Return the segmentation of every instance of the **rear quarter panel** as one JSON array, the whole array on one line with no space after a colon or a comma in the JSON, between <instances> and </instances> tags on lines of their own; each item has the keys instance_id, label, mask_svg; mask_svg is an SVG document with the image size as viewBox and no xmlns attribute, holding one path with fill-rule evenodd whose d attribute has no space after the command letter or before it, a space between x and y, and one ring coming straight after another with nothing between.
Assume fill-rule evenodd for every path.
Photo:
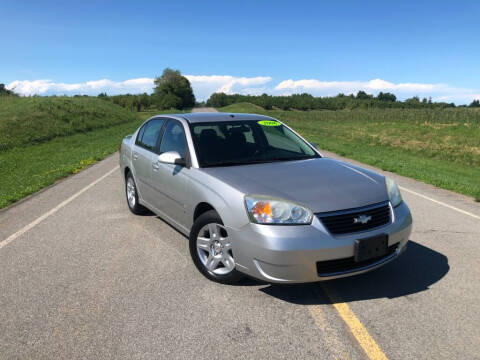
<instances>
[{"instance_id":1,"label":"rear quarter panel","mask_svg":"<svg viewBox=\"0 0 480 360\"><path fill-rule=\"evenodd\" d=\"M132 152L133 140L135 137L136 131L135 134L127 135L122 141L122 143L120 149L119 157L119 161L121 172L123 175L125 172L125 168L128 167L134 174L134 170L132 167Z\"/></svg>"}]
</instances>

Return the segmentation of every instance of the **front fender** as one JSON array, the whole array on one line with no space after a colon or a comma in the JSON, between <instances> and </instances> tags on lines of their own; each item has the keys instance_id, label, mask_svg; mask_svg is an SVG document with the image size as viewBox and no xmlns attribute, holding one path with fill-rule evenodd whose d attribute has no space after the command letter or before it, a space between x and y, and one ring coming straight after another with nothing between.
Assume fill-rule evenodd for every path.
<instances>
[{"instance_id":1,"label":"front fender","mask_svg":"<svg viewBox=\"0 0 480 360\"><path fill-rule=\"evenodd\" d=\"M187 206L187 220L189 229L193 224L194 212L199 203L205 202L209 204L217 211L226 227L231 227L238 228L248 223L249 219L245 210L243 193L228 185L196 169L192 169L192 175L189 180L189 203Z\"/></svg>"}]
</instances>

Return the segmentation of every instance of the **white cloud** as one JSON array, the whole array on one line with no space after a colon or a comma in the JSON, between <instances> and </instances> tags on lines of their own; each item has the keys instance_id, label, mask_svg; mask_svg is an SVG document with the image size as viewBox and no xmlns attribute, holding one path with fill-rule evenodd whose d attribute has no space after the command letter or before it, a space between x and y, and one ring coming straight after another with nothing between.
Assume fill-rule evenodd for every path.
<instances>
[{"instance_id":1,"label":"white cloud","mask_svg":"<svg viewBox=\"0 0 480 360\"><path fill-rule=\"evenodd\" d=\"M452 87L441 83L432 84L424 83L394 83L379 79L375 79L368 81L323 81L315 79L306 79L296 80L288 79L280 82L274 89L275 93L286 95L305 92L318 96L335 95L339 93L350 94L355 94L361 90L371 94L377 94L380 92L392 92L401 99L417 95L421 97L432 97L434 100L441 101L462 103L467 102L479 97L478 90Z\"/></svg>"},{"instance_id":2,"label":"white cloud","mask_svg":"<svg viewBox=\"0 0 480 360\"><path fill-rule=\"evenodd\" d=\"M154 87L153 78L137 78L124 81L113 81L108 79L104 79L79 83L57 83L51 80L20 80L14 81L7 85L7 89L12 89L16 92L23 95L72 95L76 94L97 95L101 92L105 92L110 95L122 94L129 93L134 94L147 92L151 93ZM202 100L206 100L213 92L238 93L250 93L255 94L265 89L254 87L264 85L270 81L271 77L237 77L225 75L185 75L190 81L197 99Z\"/></svg>"},{"instance_id":3,"label":"white cloud","mask_svg":"<svg viewBox=\"0 0 480 360\"><path fill-rule=\"evenodd\" d=\"M254 86L261 86L266 84L272 80L271 77L262 76L256 77L235 77L227 75L185 75L191 83L196 97L201 100L206 100L213 92L223 92L229 94L235 93L250 94L257 94L265 89L263 88L257 88Z\"/></svg>"},{"instance_id":4,"label":"white cloud","mask_svg":"<svg viewBox=\"0 0 480 360\"><path fill-rule=\"evenodd\" d=\"M446 88L446 85L442 84L403 83L396 84L380 79L375 79L363 82L361 81L322 81L314 79L293 80L289 79L280 82L275 88L274 90L294 92L302 91L323 92L331 92L336 94L339 92L350 94L362 90L370 93L383 91L402 92L429 92L441 90Z\"/></svg>"},{"instance_id":5,"label":"white cloud","mask_svg":"<svg viewBox=\"0 0 480 360\"><path fill-rule=\"evenodd\" d=\"M269 85L273 78L267 76L249 77L238 77L227 75L185 75L191 83L197 100L206 100L214 92L236 93L257 95L263 93L267 93L275 95L287 95L305 92L310 93L315 96L335 95L339 93L349 94L356 93L360 90L373 94L380 92L393 92L400 100L416 95L423 97L431 97L435 101L454 102L458 104L469 103L474 99L480 99L480 90L476 89L457 88L441 83L434 84L424 83L394 83L380 79L375 79L368 81L324 81L316 79L284 80L275 85ZM110 95L130 93L135 94L147 92L151 93L154 86L152 78L136 78L123 81L115 81L107 79L103 79L78 83L58 83L51 80L16 80L6 86L23 95L73 95L78 94L97 95L101 92L105 92Z\"/></svg>"},{"instance_id":6,"label":"white cloud","mask_svg":"<svg viewBox=\"0 0 480 360\"><path fill-rule=\"evenodd\" d=\"M97 95L101 92L106 92L110 95L118 94L151 92L153 88L153 79L145 78L137 78L118 82L107 79L98 80L81 83L57 83L50 80L38 80L30 81L26 80L14 81L6 86L7 88L12 89L16 92L23 95L72 95L76 94Z\"/></svg>"}]
</instances>

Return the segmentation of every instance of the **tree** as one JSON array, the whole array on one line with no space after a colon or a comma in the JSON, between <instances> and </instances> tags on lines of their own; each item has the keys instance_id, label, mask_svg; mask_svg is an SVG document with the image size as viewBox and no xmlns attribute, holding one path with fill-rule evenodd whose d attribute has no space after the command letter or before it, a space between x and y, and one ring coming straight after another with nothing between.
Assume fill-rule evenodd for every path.
<instances>
[{"instance_id":1,"label":"tree","mask_svg":"<svg viewBox=\"0 0 480 360\"><path fill-rule=\"evenodd\" d=\"M224 93L213 93L207 101L207 106L212 107L223 107L229 104L227 95Z\"/></svg>"},{"instance_id":2,"label":"tree","mask_svg":"<svg viewBox=\"0 0 480 360\"><path fill-rule=\"evenodd\" d=\"M478 99L474 100L473 99L472 103L470 103L469 107L480 107L480 100Z\"/></svg>"},{"instance_id":3,"label":"tree","mask_svg":"<svg viewBox=\"0 0 480 360\"><path fill-rule=\"evenodd\" d=\"M181 109L194 107L195 103L195 99L191 85L188 79L181 75L180 71L166 68L160 77L157 77L154 81L155 86L154 91L154 97L159 108L164 109L168 109L172 108Z\"/></svg>"},{"instance_id":4,"label":"tree","mask_svg":"<svg viewBox=\"0 0 480 360\"><path fill-rule=\"evenodd\" d=\"M411 98L409 98L404 101L406 105L407 104L411 104L413 105L420 104L420 100L418 96L414 96Z\"/></svg>"},{"instance_id":5,"label":"tree","mask_svg":"<svg viewBox=\"0 0 480 360\"><path fill-rule=\"evenodd\" d=\"M357 99L365 100L367 99L371 99L372 97L373 96L368 94L364 91L360 90L360 92L359 90L356 96Z\"/></svg>"},{"instance_id":6,"label":"tree","mask_svg":"<svg viewBox=\"0 0 480 360\"><path fill-rule=\"evenodd\" d=\"M151 104L151 98L147 93L143 93L143 94L139 96L139 101L140 107L139 105L140 110L143 109L145 110L149 108Z\"/></svg>"},{"instance_id":7,"label":"tree","mask_svg":"<svg viewBox=\"0 0 480 360\"><path fill-rule=\"evenodd\" d=\"M271 96L265 93L263 93L260 97L256 98L258 99L258 105L262 107L267 110L271 110L272 108L272 101Z\"/></svg>"},{"instance_id":8,"label":"tree","mask_svg":"<svg viewBox=\"0 0 480 360\"><path fill-rule=\"evenodd\" d=\"M2 83L0 83L0 96L17 96L17 95L14 91L7 89L5 85Z\"/></svg>"},{"instance_id":9,"label":"tree","mask_svg":"<svg viewBox=\"0 0 480 360\"><path fill-rule=\"evenodd\" d=\"M390 93L387 92L387 93L380 92L377 97L378 100L381 101L387 101L394 102L396 101L396 97L394 94Z\"/></svg>"},{"instance_id":10,"label":"tree","mask_svg":"<svg viewBox=\"0 0 480 360\"><path fill-rule=\"evenodd\" d=\"M183 100L178 96L170 92L163 95L158 98L157 104L160 109L182 109L187 107L183 105Z\"/></svg>"}]
</instances>

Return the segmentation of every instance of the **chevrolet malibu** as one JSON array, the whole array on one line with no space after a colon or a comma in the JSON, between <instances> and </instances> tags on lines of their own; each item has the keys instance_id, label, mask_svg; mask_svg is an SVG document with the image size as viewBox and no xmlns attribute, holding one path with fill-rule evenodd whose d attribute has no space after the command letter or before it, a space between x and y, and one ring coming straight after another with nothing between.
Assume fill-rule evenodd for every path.
<instances>
[{"instance_id":1,"label":"chevrolet malibu","mask_svg":"<svg viewBox=\"0 0 480 360\"><path fill-rule=\"evenodd\" d=\"M135 214L142 214L149 209L188 237L191 257L198 270L209 279L228 284L235 283L245 275L273 283L288 283L311 282L359 274L379 267L396 258L405 250L411 230L412 218L396 184L392 179L354 165L322 156L314 145L310 144L288 126L275 119L261 115L218 113L194 113L151 117L133 134L123 140L120 150L120 165L125 184L126 198L129 209Z\"/></svg>"}]
</instances>

